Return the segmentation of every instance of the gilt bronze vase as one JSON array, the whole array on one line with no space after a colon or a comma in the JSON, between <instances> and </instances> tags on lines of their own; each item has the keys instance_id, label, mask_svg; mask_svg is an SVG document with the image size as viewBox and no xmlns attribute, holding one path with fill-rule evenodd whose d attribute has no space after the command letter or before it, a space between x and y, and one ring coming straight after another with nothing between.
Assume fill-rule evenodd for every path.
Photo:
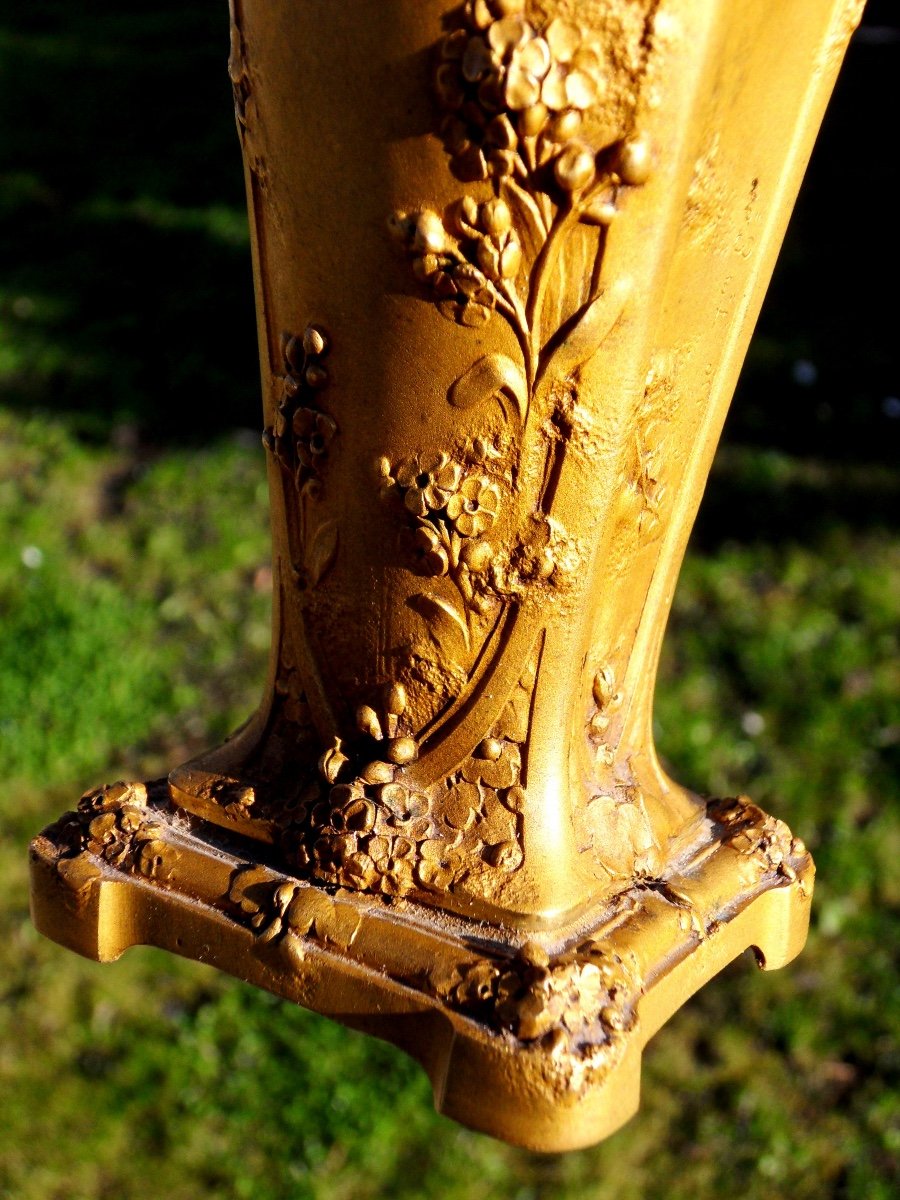
<instances>
[{"instance_id":1,"label":"gilt bronze vase","mask_svg":"<svg viewBox=\"0 0 900 1200\"><path fill-rule=\"evenodd\" d=\"M735 381L819 120L860 4L840 0L365 0L233 0L230 68L249 196L274 547L275 596L270 676L260 711L225 745L173 771L167 782L101 787L34 843L34 917L44 933L98 959L146 941L208 962L404 1047L429 1071L441 1110L474 1127L540 1150L585 1146L615 1129L637 1109L641 1049L653 1032L704 981L751 945L767 969L789 962L805 941L814 866L801 841L746 799L704 799L669 779L653 751L652 700L659 649L676 577Z\"/></svg>"}]
</instances>

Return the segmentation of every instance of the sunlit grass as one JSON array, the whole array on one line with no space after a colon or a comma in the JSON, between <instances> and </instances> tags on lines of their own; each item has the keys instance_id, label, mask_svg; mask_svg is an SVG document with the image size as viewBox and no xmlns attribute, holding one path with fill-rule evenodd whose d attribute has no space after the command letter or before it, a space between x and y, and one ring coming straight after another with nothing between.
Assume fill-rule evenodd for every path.
<instances>
[{"instance_id":1,"label":"sunlit grass","mask_svg":"<svg viewBox=\"0 0 900 1200\"><path fill-rule=\"evenodd\" d=\"M58 419L0 420L0 682L4 906L0 913L0 1089L4 1097L0 1195L20 1200L222 1196L367 1200L439 1195L450 1200L557 1197L567 1200L721 1197L888 1200L898 1151L895 926L900 828L896 808L900 602L900 543L879 524L853 530L837 522L803 540L732 540L690 555L679 587L656 706L661 747L679 779L721 794L747 789L809 840L820 866L812 935L802 959L782 972L764 976L743 960L702 991L656 1038L645 1055L643 1111L619 1136L593 1150L553 1159L517 1151L455 1127L432 1112L428 1082L401 1054L204 968L151 950L132 950L114 967L87 963L38 937L27 920L27 838L76 799L83 786L124 775L152 775L221 736L250 711L261 689L268 635L267 517L261 454L254 438L227 436L196 452L81 444ZM751 475L764 491L773 468L750 458L739 467L725 459L705 503L715 508ZM777 470L807 476L813 467L784 460ZM817 467L827 494L828 467Z\"/></svg>"}]
</instances>

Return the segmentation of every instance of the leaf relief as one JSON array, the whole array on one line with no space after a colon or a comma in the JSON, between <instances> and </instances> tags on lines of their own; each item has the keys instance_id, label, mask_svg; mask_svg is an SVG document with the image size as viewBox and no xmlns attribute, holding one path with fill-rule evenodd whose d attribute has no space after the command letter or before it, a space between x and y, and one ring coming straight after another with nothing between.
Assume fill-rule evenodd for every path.
<instances>
[{"instance_id":1,"label":"leaf relief","mask_svg":"<svg viewBox=\"0 0 900 1200\"><path fill-rule=\"evenodd\" d=\"M448 396L450 404L457 408L466 409L494 398L498 400L506 412L510 399L514 402L520 419L524 420L527 403L527 383L521 368L504 354L494 353L480 358L451 386Z\"/></svg>"},{"instance_id":2,"label":"leaf relief","mask_svg":"<svg viewBox=\"0 0 900 1200\"><path fill-rule=\"evenodd\" d=\"M317 528L305 551L305 565L307 586L311 589L316 587L334 563L338 546L338 528L336 520L328 520L321 523Z\"/></svg>"},{"instance_id":3,"label":"leaf relief","mask_svg":"<svg viewBox=\"0 0 900 1200\"><path fill-rule=\"evenodd\" d=\"M632 290L632 280L623 277L585 304L558 332L549 342L543 353L537 383L547 376L554 379L564 378L586 365L618 323Z\"/></svg>"},{"instance_id":4,"label":"leaf relief","mask_svg":"<svg viewBox=\"0 0 900 1200\"><path fill-rule=\"evenodd\" d=\"M416 593L407 600L407 605L425 619L430 633L440 652L466 672L471 668L473 656L467 621L461 610L449 601L424 593Z\"/></svg>"}]
</instances>

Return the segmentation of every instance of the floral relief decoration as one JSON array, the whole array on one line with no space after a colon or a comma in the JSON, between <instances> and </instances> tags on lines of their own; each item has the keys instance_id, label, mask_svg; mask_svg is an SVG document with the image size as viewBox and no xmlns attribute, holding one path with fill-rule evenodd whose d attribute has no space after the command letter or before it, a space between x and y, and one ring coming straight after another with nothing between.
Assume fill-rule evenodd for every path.
<instances>
[{"instance_id":1,"label":"floral relief decoration","mask_svg":"<svg viewBox=\"0 0 900 1200\"><path fill-rule=\"evenodd\" d=\"M317 518L316 509L322 497L324 474L338 429L335 419L320 406L320 393L328 386L329 374L325 363L330 347L328 336L319 325L309 324L301 336L284 335L283 340L284 373L277 380L279 390L274 423L263 432L263 444L283 470L292 478L299 497L299 545L291 549L296 584L302 589L314 589L334 563L338 547L338 529L335 520Z\"/></svg>"},{"instance_id":2,"label":"floral relief decoration","mask_svg":"<svg viewBox=\"0 0 900 1200\"><path fill-rule=\"evenodd\" d=\"M379 462L379 486L383 500L394 504L401 531L398 547L402 561L415 575L441 582L408 598L407 604L425 620L446 664L451 664L458 678L464 679L473 662L480 634L497 611L494 534L510 482L498 466L503 454L488 439L480 438L453 451L417 454L394 465L385 457Z\"/></svg>"},{"instance_id":3,"label":"floral relief decoration","mask_svg":"<svg viewBox=\"0 0 900 1200\"><path fill-rule=\"evenodd\" d=\"M65 849L57 868L65 875L70 875L76 860L84 862L89 854L102 859L112 867L164 883L171 877L178 852L164 840L164 824L155 817L149 802L147 786L142 783L121 781L88 792L81 798L77 811L66 814L56 826L58 842Z\"/></svg>"},{"instance_id":4,"label":"floral relief decoration","mask_svg":"<svg viewBox=\"0 0 900 1200\"><path fill-rule=\"evenodd\" d=\"M433 81L441 113L440 133L452 173L466 183L489 184L494 196L482 201L468 194L441 213L429 208L393 214L389 227L411 257L414 275L431 293L442 315L462 325L478 327L498 313L510 326L520 346L524 416L544 377L561 379L577 371L598 348L621 314L627 289L600 285L607 229L617 216L621 194L647 180L652 162L648 145L632 135L625 118L611 141L601 114L619 106L617 71L600 31L566 15L546 15L523 0L467 0L439 44Z\"/></svg>"},{"instance_id":5,"label":"floral relief decoration","mask_svg":"<svg viewBox=\"0 0 900 1200\"><path fill-rule=\"evenodd\" d=\"M637 411L634 432L633 459L630 469L631 490L637 502L637 529L642 542L646 544L659 537L662 523L661 510L666 491L666 485L663 476L663 456L664 434L673 417L673 409L677 402L677 392L674 386L675 362L666 358L654 360L648 373L644 395Z\"/></svg>"},{"instance_id":6,"label":"floral relief decoration","mask_svg":"<svg viewBox=\"0 0 900 1200\"><path fill-rule=\"evenodd\" d=\"M787 882L794 882L799 877L789 860L803 858L808 852L803 840L794 837L786 824L747 800L731 798L711 801L707 807L708 817L718 825L723 827L725 844L746 856L749 863L756 864L760 873L774 871Z\"/></svg>"},{"instance_id":7,"label":"floral relief decoration","mask_svg":"<svg viewBox=\"0 0 900 1200\"><path fill-rule=\"evenodd\" d=\"M472 189L441 211L429 207L393 213L388 226L410 259L413 273L446 319L475 329L498 317L510 328L519 352L483 354L449 387L448 404L466 411L499 404L503 445L486 457L443 445L401 461L380 460L380 491L400 498L408 535L402 543L407 563L416 574L447 581L418 595L409 603L426 621L455 682L464 685L500 609L534 595L561 598L580 576L587 552L552 515L553 494L568 452L581 371L619 321L631 290L628 279L606 280L604 262L609 229L629 192L649 178L652 155L649 145L634 134L636 99L646 54L646 13L625 50L598 19L588 19L574 3L539 4L523 0L467 0L451 16L434 53L433 85L440 116L438 129L452 174ZM654 478L655 460L644 453L640 486L648 513L661 494ZM495 411L490 436L498 441ZM490 448L491 437L475 440Z\"/></svg>"},{"instance_id":8,"label":"floral relief decoration","mask_svg":"<svg viewBox=\"0 0 900 1200\"><path fill-rule=\"evenodd\" d=\"M574 1044L609 1042L635 1024L634 1005L641 992L635 969L600 940L588 939L571 949L553 957L537 942L526 942L511 959L487 956L451 970L438 969L432 982L436 992L453 1006L498 1029L507 1030L523 1042L539 1042L552 1052L567 1050Z\"/></svg>"},{"instance_id":9,"label":"floral relief decoration","mask_svg":"<svg viewBox=\"0 0 900 1200\"><path fill-rule=\"evenodd\" d=\"M404 768L417 759L419 749L408 722L406 689L398 682L385 686L378 702L357 708L354 736L336 740L320 758L319 769L324 788L293 808L291 827L283 831L282 842L292 867L325 883L390 897L449 890L479 872L512 872L522 864L521 819L527 796L520 782L522 767L521 746L527 736L530 700L536 677L535 664L529 665L492 729L454 773L430 790L413 787L404 777Z\"/></svg>"},{"instance_id":10,"label":"floral relief decoration","mask_svg":"<svg viewBox=\"0 0 900 1200\"><path fill-rule=\"evenodd\" d=\"M588 722L588 738L593 750L596 765L602 767L610 766L614 758L614 750L608 739L610 723L623 704L623 694L617 689L616 677L612 666L606 665L596 671L592 684L593 710Z\"/></svg>"},{"instance_id":11,"label":"floral relief decoration","mask_svg":"<svg viewBox=\"0 0 900 1200\"><path fill-rule=\"evenodd\" d=\"M636 1024L636 1004L642 992L636 967L601 938L588 938L554 956L535 941L526 942L512 955L499 952L463 962L441 961L427 973L397 979L432 994L451 1007L498 1033L509 1033L525 1044L538 1045L552 1053L609 1046ZM292 936L346 949L352 945L361 921L358 910L319 889L287 880L274 880L270 868L251 864L234 872L226 899L234 916L252 929L262 945Z\"/></svg>"},{"instance_id":12,"label":"floral relief decoration","mask_svg":"<svg viewBox=\"0 0 900 1200\"><path fill-rule=\"evenodd\" d=\"M599 23L579 20L577 5L535 5L524 0L467 0L453 15L436 49L433 82L440 113L439 132L451 172L473 189L442 212L428 208L393 214L389 227L411 261L412 272L447 320L472 329L503 319L515 338L509 354L494 351L478 357L448 390L448 404L463 411L498 404L502 414L472 438L378 461L378 489L397 514L399 560L412 575L430 581L405 600L424 621L427 654L415 643L391 649L406 686L420 682L416 663L437 659L438 676L420 681L441 697L461 694L505 608L516 609L531 593L561 596L581 572L586 552L552 515L551 478L558 478L568 446L563 431L577 401L579 373L618 322L629 294L628 280L606 281L603 272L607 235L626 194L649 177L651 149L632 134L634 104L622 106L621 94L636 95L637 71L630 68L625 89ZM393 681L354 714L320 758L322 793L299 802L289 836L295 866L324 882L390 896L452 889L476 871L514 871L522 863L522 752L528 725L513 737L503 731L506 709L451 776L425 792L409 785L405 770L420 754L416 728L403 684ZM277 411L263 441L301 496L291 561L299 588L314 589L336 560L338 525L316 515L339 428L320 400L328 384L329 340L321 326L309 325L301 337L286 337Z\"/></svg>"}]
</instances>

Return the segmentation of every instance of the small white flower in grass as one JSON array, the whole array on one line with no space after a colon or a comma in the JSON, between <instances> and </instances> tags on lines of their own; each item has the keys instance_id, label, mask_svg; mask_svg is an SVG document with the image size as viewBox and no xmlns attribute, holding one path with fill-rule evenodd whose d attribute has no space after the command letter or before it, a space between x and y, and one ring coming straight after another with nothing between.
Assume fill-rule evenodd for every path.
<instances>
[{"instance_id":1,"label":"small white flower in grass","mask_svg":"<svg viewBox=\"0 0 900 1200\"><path fill-rule=\"evenodd\" d=\"M762 714L754 711L746 711L741 718L741 726L744 732L749 736L754 737L758 736L764 731L766 722Z\"/></svg>"}]
</instances>

